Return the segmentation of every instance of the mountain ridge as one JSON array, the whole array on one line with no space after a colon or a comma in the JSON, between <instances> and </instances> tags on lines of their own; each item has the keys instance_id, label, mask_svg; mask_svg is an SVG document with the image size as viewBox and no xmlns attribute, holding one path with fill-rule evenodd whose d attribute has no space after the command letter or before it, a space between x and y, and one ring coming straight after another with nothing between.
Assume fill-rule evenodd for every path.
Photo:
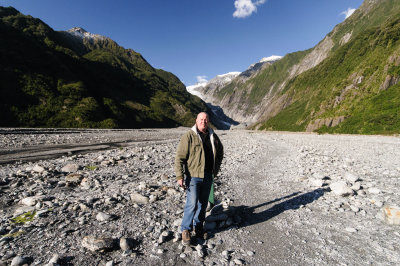
<instances>
[{"instance_id":1,"label":"mountain ridge","mask_svg":"<svg viewBox=\"0 0 400 266\"><path fill-rule=\"evenodd\" d=\"M172 73L152 67L140 53L122 47L108 37L80 38L86 34L79 28L75 28L75 34L67 31L55 31L39 19L24 15L14 8L0 7L0 30L2 38L0 45L0 92L2 96L0 110L1 126L24 127L101 127L124 128L159 127L191 126L198 111L210 111L204 102L188 93L182 82ZM86 33L88 37L97 35Z\"/></svg>"},{"instance_id":2,"label":"mountain ridge","mask_svg":"<svg viewBox=\"0 0 400 266\"><path fill-rule=\"evenodd\" d=\"M392 0L366 0L349 18L337 25L313 48L288 54L277 62L266 67L245 80L238 78L212 94L213 104L220 106L228 116L237 121L253 123L252 129L329 132L334 133L361 133L366 134L399 132L399 116L391 106L378 111L372 104L373 97L384 98L392 102L398 97L398 76L396 62L400 45L396 32L400 15L400 3ZM381 114L388 125L377 122L376 111ZM389 88L393 95L389 98L388 90L378 90L382 87ZM371 110L363 113L362 108ZM386 50L380 47L386 44Z\"/></svg>"}]
</instances>

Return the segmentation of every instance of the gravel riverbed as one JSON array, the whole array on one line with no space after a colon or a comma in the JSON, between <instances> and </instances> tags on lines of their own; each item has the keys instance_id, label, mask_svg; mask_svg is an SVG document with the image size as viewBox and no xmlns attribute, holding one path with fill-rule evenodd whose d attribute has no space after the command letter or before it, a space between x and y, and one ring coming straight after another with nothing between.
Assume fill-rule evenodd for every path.
<instances>
[{"instance_id":1,"label":"gravel riverbed","mask_svg":"<svg viewBox=\"0 0 400 266\"><path fill-rule=\"evenodd\" d=\"M171 129L125 130L67 130L45 129L35 130L1 129L0 137L0 265L271 265L399 265L400 258L400 138L388 136L329 135L275 132L233 131L216 131L224 145L225 155L220 174L215 181L218 204L207 216L206 226L210 232L209 239L187 248L181 245L179 229L186 194L176 185L173 165L175 151L180 137L188 128Z\"/></svg>"}]
</instances>

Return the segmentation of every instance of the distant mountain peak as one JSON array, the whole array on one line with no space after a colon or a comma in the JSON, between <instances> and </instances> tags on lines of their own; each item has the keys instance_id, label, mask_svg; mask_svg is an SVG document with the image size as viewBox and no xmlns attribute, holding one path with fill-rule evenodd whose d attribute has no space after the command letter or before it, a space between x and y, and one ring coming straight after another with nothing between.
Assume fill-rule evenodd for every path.
<instances>
[{"instance_id":1,"label":"distant mountain peak","mask_svg":"<svg viewBox=\"0 0 400 266\"><path fill-rule=\"evenodd\" d=\"M281 56L273 55L271 56L262 58L259 62L259 63L270 62L274 62L281 59L283 57Z\"/></svg>"},{"instance_id":2,"label":"distant mountain peak","mask_svg":"<svg viewBox=\"0 0 400 266\"><path fill-rule=\"evenodd\" d=\"M75 27L68 30L67 29L68 34L69 32L70 34L83 39L85 38L94 39L103 39L107 38L103 36L98 34L93 34L80 27Z\"/></svg>"}]
</instances>

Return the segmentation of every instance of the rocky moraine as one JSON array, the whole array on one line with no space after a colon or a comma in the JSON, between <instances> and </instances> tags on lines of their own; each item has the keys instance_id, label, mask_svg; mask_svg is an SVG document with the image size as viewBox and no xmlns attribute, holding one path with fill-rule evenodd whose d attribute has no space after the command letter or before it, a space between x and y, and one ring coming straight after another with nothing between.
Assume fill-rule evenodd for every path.
<instances>
[{"instance_id":1,"label":"rocky moraine","mask_svg":"<svg viewBox=\"0 0 400 266\"><path fill-rule=\"evenodd\" d=\"M217 204L207 215L206 226L210 233L209 239L188 247L181 245L179 227L183 212L185 192L177 186L173 169L175 151L180 137L188 128L171 129L125 130L31 130L2 129L0 139L0 265L262 265L398 265L400 261L400 137L389 136L324 135L274 132L234 131L216 131L225 147L225 156L220 175L215 179Z\"/></svg>"}]
</instances>

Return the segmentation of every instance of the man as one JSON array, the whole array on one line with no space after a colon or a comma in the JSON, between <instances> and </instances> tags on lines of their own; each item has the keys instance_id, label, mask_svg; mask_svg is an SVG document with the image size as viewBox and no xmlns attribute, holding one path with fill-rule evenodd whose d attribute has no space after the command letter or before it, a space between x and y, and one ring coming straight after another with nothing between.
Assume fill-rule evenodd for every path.
<instances>
[{"instance_id":1,"label":"man","mask_svg":"<svg viewBox=\"0 0 400 266\"><path fill-rule=\"evenodd\" d=\"M176 152L175 165L176 176L178 183L183 189L187 190L187 197L184 209L184 214L181 226L182 234L182 243L187 245L191 242L190 233L194 228L196 237L205 239L207 235L203 228L208 199L213 181L213 176L217 176L223 157L223 146L218 137L211 128L208 128L209 118L207 113L202 112L197 115L196 123L189 131L182 136Z\"/></svg>"}]
</instances>

